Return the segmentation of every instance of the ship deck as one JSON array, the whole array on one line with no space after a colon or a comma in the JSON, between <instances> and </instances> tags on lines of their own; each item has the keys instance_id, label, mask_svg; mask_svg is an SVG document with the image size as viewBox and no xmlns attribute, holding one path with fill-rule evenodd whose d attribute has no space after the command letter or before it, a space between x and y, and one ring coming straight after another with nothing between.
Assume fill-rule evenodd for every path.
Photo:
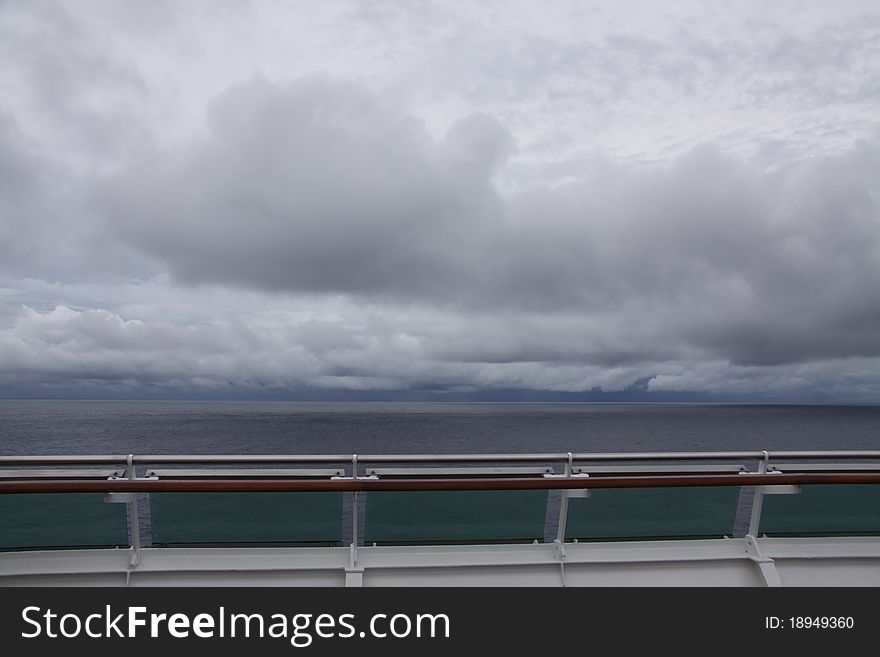
<instances>
[{"instance_id":1,"label":"ship deck","mask_svg":"<svg viewBox=\"0 0 880 657\"><path fill-rule=\"evenodd\" d=\"M0 457L0 586L494 586L880 586L880 452L760 452L698 453L359 455L104 455Z\"/></svg>"}]
</instances>

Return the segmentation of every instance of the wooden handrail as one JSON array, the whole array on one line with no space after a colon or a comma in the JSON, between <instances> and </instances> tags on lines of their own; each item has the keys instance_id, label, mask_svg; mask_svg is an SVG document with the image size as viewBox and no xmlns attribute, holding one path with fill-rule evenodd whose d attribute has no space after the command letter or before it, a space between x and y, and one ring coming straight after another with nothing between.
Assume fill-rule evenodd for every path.
<instances>
[{"instance_id":1,"label":"wooden handrail","mask_svg":"<svg viewBox=\"0 0 880 657\"><path fill-rule=\"evenodd\" d=\"M572 460L578 462L622 461L629 462L683 460L752 460L767 457L771 459L880 459L880 450L828 450L824 451L780 451L680 452L560 453L524 453L416 454L358 454L358 463L459 463L482 462L556 462ZM320 463L351 463L353 454L307 454L301 455L279 454L157 454L133 454L132 459L136 465L185 464L228 464L261 463L265 464ZM129 455L0 455L0 465L16 466L37 465L121 464L127 461Z\"/></svg>"},{"instance_id":2,"label":"wooden handrail","mask_svg":"<svg viewBox=\"0 0 880 657\"><path fill-rule=\"evenodd\" d=\"M426 491L528 490L671 487L825 484L880 484L880 473L795 473L767 474L753 473L710 475L621 476L571 478L471 478L437 479L378 479L290 480L232 479L197 480L193 479L169 480L154 479L119 480L12 480L0 481L0 494L27 493L52 493L211 492L283 492Z\"/></svg>"}]
</instances>

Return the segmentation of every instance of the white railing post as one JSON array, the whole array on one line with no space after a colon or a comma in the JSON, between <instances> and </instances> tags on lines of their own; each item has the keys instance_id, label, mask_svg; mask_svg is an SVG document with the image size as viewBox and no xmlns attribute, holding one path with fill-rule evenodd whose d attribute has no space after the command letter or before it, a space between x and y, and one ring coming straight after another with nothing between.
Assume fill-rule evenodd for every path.
<instances>
[{"instance_id":1,"label":"white railing post","mask_svg":"<svg viewBox=\"0 0 880 657\"><path fill-rule=\"evenodd\" d=\"M758 485L755 489L749 526L748 535L757 538L758 532L760 527L760 523L763 501L763 487ZM758 474L766 474L769 460L769 451L763 450L763 457L758 466Z\"/></svg>"},{"instance_id":2,"label":"white railing post","mask_svg":"<svg viewBox=\"0 0 880 657\"><path fill-rule=\"evenodd\" d=\"M133 552L130 564L133 567L138 565L140 561L140 550L141 546L139 516L137 494L132 494L126 504L128 513L129 529L129 533ZM129 480L136 480L136 474L133 454L128 454L127 461L126 475Z\"/></svg>"},{"instance_id":3,"label":"white railing post","mask_svg":"<svg viewBox=\"0 0 880 657\"><path fill-rule=\"evenodd\" d=\"M561 545L564 544L567 527L567 519L569 507L569 496L566 490L560 490L560 504L557 537L556 542ZM573 469L573 456L572 452L567 452L567 459L564 470L564 477L569 479L572 475Z\"/></svg>"}]
</instances>

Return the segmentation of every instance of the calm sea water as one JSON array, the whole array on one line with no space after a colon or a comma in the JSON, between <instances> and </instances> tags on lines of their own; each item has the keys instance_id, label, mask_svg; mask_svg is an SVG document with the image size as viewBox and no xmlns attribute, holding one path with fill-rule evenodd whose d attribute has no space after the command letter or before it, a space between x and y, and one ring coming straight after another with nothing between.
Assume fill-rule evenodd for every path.
<instances>
[{"instance_id":1,"label":"calm sea water","mask_svg":"<svg viewBox=\"0 0 880 657\"><path fill-rule=\"evenodd\" d=\"M340 403L77 401L0 401L0 454L207 453L435 453L673 451L824 449L880 449L880 406L851 406L503 404Z\"/></svg>"}]
</instances>

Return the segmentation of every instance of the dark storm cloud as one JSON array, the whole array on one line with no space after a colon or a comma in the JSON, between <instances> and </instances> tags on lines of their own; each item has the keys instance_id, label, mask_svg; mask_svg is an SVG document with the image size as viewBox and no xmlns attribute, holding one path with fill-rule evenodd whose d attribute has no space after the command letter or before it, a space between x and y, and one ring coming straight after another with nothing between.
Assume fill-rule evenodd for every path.
<instances>
[{"instance_id":1,"label":"dark storm cloud","mask_svg":"<svg viewBox=\"0 0 880 657\"><path fill-rule=\"evenodd\" d=\"M194 282L206 280L276 289L325 292L441 294L475 269L487 232L498 216L498 202L489 177L505 155L509 138L504 130L487 117L474 116L455 124L442 144L432 143L416 120L392 111L373 95L351 84L316 78L280 87L258 78L232 87L209 107L209 136L188 148L162 155L109 181L99 198L111 225L124 239L166 262L181 281Z\"/></svg>"},{"instance_id":2,"label":"dark storm cloud","mask_svg":"<svg viewBox=\"0 0 880 657\"><path fill-rule=\"evenodd\" d=\"M531 344L534 334L506 352L462 353L463 360L547 360L580 358L603 364L666 356L689 347L741 364L775 364L835 357L880 355L880 208L880 147L863 141L842 154L815 157L783 169L765 170L760 161L744 161L706 145L670 163L634 168L598 161L571 183L512 192L500 189L493 176L512 146L507 132L495 121L479 115L457 122L442 141L430 138L415 119L399 113L357 85L316 78L284 86L257 79L232 87L211 105L208 136L112 178L95 197L110 225L126 242L163 261L182 282L219 283L300 293L342 293L357 297L440 304L469 314L478 311L567 313L603 321L612 335L637 322L637 337L622 351L589 330L591 344Z\"/></svg>"}]
</instances>

